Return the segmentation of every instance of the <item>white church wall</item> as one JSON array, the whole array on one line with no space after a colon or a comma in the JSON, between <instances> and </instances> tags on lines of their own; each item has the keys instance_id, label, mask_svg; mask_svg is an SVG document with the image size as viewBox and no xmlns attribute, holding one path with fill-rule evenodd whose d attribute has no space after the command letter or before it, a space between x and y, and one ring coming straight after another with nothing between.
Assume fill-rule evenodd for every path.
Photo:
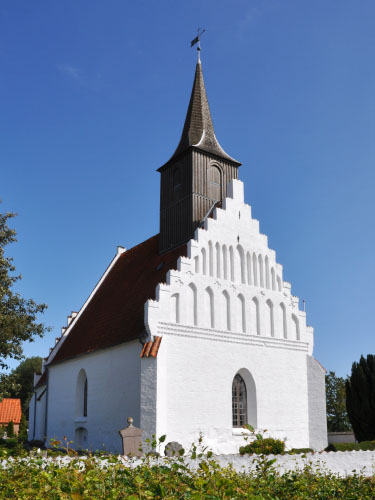
<instances>
[{"instance_id":1,"label":"white church wall","mask_svg":"<svg viewBox=\"0 0 375 500\"><path fill-rule=\"evenodd\" d=\"M35 389L35 390L29 405L29 417L28 440L38 440L43 441L45 437L45 422L46 414L45 410L46 406L46 386L44 385Z\"/></svg>"},{"instance_id":2,"label":"white church wall","mask_svg":"<svg viewBox=\"0 0 375 500\"><path fill-rule=\"evenodd\" d=\"M72 446L93 449L105 449L117 453L122 451L121 439L117 431L127 426L127 417L133 416L135 426L140 426L140 384L141 368L139 355L140 351L140 342L135 341L75 358L49 367L47 441L52 438L56 438L60 440L65 436L73 442ZM88 384L87 411L87 417L83 416L82 411L83 406L77 407L77 383L82 374L83 369L87 377Z\"/></svg>"},{"instance_id":3,"label":"white church wall","mask_svg":"<svg viewBox=\"0 0 375 500\"><path fill-rule=\"evenodd\" d=\"M325 385L325 378L326 370L312 357L308 355L307 360L308 386L309 394L309 421L310 447L314 449L324 449L328 444L327 426L322 424L326 421L326 408Z\"/></svg>"},{"instance_id":4,"label":"white church wall","mask_svg":"<svg viewBox=\"0 0 375 500\"><path fill-rule=\"evenodd\" d=\"M167 274L167 283L157 286L155 301L147 301L145 308L145 322L149 335L163 335L163 340L157 360L157 398L166 400L165 427L185 443L197 429L205 430L220 448L224 433L226 442L233 433L231 424L231 385L236 372L243 368L249 370L255 381L257 390L257 425L287 438L291 446L309 446L308 391L306 356L313 351L313 328L306 326L306 312L299 310L299 299L291 294L291 285L283 281L281 264L277 263L274 250L269 249L267 237L259 232L259 222L251 217L251 207L243 203L243 182L234 179L229 185L229 197L223 201L223 208L214 209L213 217L205 221L205 227L196 231L195 238L188 243L188 258L179 258L178 269ZM159 368L162 364L163 351L165 350L164 375L159 378Z\"/></svg>"},{"instance_id":5,"label":"white church wall","mask_svg":"<svg viewBox=\"0 0 375 500\"><path fill-rule=\"evenodd\" d=\"M259 429L268 429L270 435L287 439L287 445L291 447L307 447L309 443L309 430L306 361L306 350L281 349L276 345L252 345L241 342L238 334L234 344L229 342L221 332L209 332L202 329L193 332L189 329L178 329L174 331L172 326L163 325L163 341L157 360L158 367L162 364L166 371L166 378L158 380L157 391L158 397L164 400L164 417L157 427L158 435L167 434L168 441L175 440L187 447L198 438L199 431L205 436L206 443L217 453L236 453L243 439L238 436L238 430L232 428L232 384L234 376L239 372L246 382L248 395L248 421ZM256 394L252 399L251 387L247 379L246 372L254 378ZM166 355L164 360L159 356L164 350Z\"/></svg>"},{"instance_id":6,"label":"white church wall","mask_svg":"<svg viewBox=\"0 0 375 500\"><path fill-rule=\"evenodd\" d=\"M30 442L33 438L35 433L34 427L35 423L35 404L36 398L34 393L31 398L30 400L29 407L29 417L28 426L29 424L28 431L28 439Z\"/></svg>"}]
</instances>

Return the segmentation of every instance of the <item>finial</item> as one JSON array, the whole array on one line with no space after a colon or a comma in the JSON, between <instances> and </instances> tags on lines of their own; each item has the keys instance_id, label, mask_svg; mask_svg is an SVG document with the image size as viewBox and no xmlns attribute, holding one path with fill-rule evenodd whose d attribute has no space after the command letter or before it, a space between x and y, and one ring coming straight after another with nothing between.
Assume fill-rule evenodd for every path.
<instances>
[{"instance_id":1,"label":"finial","mask_svg":"<svg viewBox=\"0 0 375 500\"><path fill-rule=\"evenodd\" d=\"M198 33L197 37L192 40L191 43L191 47L193 47L197 42L198 44L197 48L198 56L198 61L199 65L201 63L200 56L200 49L201 51L200 42L200 38L202 34L206 31L205 29L201 30L201 28L198 28Z\"/></svg>"},{"instance_id":2,"label":"finial","mask_svg":"<svg viewBox=\"0 0 375 500\"><path fill-rule=\"evenodd\" d=\"M128 423L128 427L133 427L133 419L132 417L128 417L127 421Z\"/></svg>"}]
</instances>

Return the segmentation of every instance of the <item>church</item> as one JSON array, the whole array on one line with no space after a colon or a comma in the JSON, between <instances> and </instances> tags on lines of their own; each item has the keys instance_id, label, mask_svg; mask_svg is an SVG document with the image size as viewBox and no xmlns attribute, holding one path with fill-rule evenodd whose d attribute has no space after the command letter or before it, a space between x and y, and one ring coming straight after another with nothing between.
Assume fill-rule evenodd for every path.
<instances>
[{"instance_id":1,"label":"church","mask_svg":"<svg viewBox=\"0 0 375 500\"><path fill-rule=\"evenodd\" d=\"M187 451L202 433L205 444L215 453L237 453L244 443L243 424L249 424L273 437L284 439L287 447L322 449L327 445L325 394L325 370L313 356L314 329L306 324L306 313L300 308L299 299L291 293L291 284L283 280L283 268L251 213L251 208L244 200L244 185L238 178L241 164L222 149L215 135L204 83L201 62L198 56L191 96L180 141L172 157L160 169L160 233L128 250L119 246L113 259L79 312L73 312L44 362L42 372L34 376L34 394L30 404L29 440L44 440L48 447L49 440L67 438L75 448L122 452L122 442L118 431L124 428L128 417L133 417L135 426L142 429L144 437L167 435L166 441L178 441Z\"/></svg>"}]
</instances>

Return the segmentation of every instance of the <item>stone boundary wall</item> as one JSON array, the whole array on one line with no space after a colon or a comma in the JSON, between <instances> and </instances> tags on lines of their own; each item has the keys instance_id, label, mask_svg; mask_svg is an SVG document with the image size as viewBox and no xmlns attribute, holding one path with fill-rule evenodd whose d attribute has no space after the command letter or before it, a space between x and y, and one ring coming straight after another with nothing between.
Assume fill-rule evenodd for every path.
<instances>
[{"instance_id":1,"label":"stone boundary wall","mask_svg":"<svg viewBox=\"0 0 375 500\"><path fill-rule=\"evenodd\" d=\"M375 451L349 451L345 452L334 452L308 453L304 455L269 455L268 459L276 458L277 462L273 465L281 473L291 470L303 469L306 465L311 466L314 471L321 471L330 472L344 476L353 475L354 471L358 474L362 474L366 476L371 476L375 475ZM237 471L243 471L255 470L256 463L254 456L228 455L221 455L212 457L223 467L227 467L231 462Z\"/></svg>"},{"instance_id":2,"label":"stone boundary wall","mask_svg":"<svg viewBox=\"0 0 375 500\"><path fill-rule=\"evenodd\" d=\"M273 465L279 473L295 470L303 470L305 466L311 467L313 471L324 473L332 473L343 477L352 475L356 473L369 477L375 475L375 451L354 451L350 452L324 452L310 453L303 455L267 455L267 460L274 458L278 461ZM10 457L0 461L0 468L6 468L10 466L14 466L14 462L26 462L38 460L38 465L42 468L48 464L54 464L60 467L64 467L77 458L66 456L48 457L40 450L33 458L29 457L15 458ZM211 458L219 463L221 467L226 467L231 463L237 472L245 472L255 471L258 456L226 455L215 455ZM143 463L142 459L118 455L116 460L98 457L95 459L99 466L107 468L120 464L132 468L139 466ZM161 457L156 459L151 459L150 465L157 465L170 466L176 459ZM202 459L192 460L184 456L186 464L193 470L197 469ZM80 460L81 468L85 467L85 456L81 456Z\"/></svg>"},{"instance_id":3,"label":"stone boundary wall","mask_svg":"<svg viewBox=\"0 0 375 500\"><path fill-rule=\"evenodd\" d=\"M356 443L357 441L353 432L328 432L328 443Z\"/></svg>"}]
</instances>

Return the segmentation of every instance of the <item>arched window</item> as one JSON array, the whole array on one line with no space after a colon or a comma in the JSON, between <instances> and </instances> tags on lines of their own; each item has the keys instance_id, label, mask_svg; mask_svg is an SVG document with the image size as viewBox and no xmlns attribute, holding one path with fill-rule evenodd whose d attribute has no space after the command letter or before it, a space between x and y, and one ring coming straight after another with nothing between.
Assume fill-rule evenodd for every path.
<instances>
[{"instance_id":1,"label":"arched window","mask_svg":"<svg viewBox=\"0 0 375 500\"><path fill-rule=\"evenodd\" d=\"M293 329L292 336L293 340L300 340L300 332L299 321L297 317L293 314L292 317L292 325Z\"/></svg>"},{"instance_id":2,"label":"arched window","mask_svg":"<svg viewBox=\"0 0 375 500\"><path fill-rule=\"evenodd\" d=\"M202 272L204 275L207 274L207 267L206 256L206 252L205 248L202 248L201 252L202 256Z\"/></svg>"},{"instance_id":3,"label":"arched window","mask_svg":"<svg viewBox=\"0 0 375 500\"><path fill-rule=\"evenodd\" d=\"M238 253L239 257L240 269L241 277L241 281L242 283L246 283L246 281L245 274L246 276L245 267L245 256L244 251L241 245L238 245L237 248Z\"/></svg>"},{"instance_id":4,"label":"arched window","mask_svg":"<svg viewBox=\"0 0 375 500\"><path fill-rule=\"evenodd\" d=\"M265 258L265 265L266 283L266 288L269 289L270 289L270 274L269 263L269 259L267 255Z\"/></svg>"},{"instance_id":5,"label":"arched window","mask_svg":"<svg viewBox=\"0 0 375 500\"><path fill-rule=\"evenodd\" d=\"M272 286L272 290L276 290L276 284L275 275L275 271L273 267L271 269L271 276Z\"/></svg>"},{"instance_id":6,"label":"arched window","mask_svg":"<svg viewBox=\"0 0 375 500\"><path fill-rule=\"evenodd\" d=\"M241 375L237 374L233 379L232 388L232 423L233 427L241 427L248 423L247 414L247 396L246 385Z\"/></svg>"},{"instance_id":7,"label":"arched window","mask_svg":"<svg viewBox=\"0 0 375 500\"><path fill-rule=\"evenodd\" d=\"M214 165L210 165L208 173L208 196L212 199L216 201L221 200L221 172L219 168Z\"/></svg>"},{"instance_id":8,"label":"arched window","mask_svg":"<svg viewBox=\"0 0 375 500\"><path fill-rule=\"evenodd\" d=\"M86 417L87 417L87 405L88 389L88 385L87 378L86 378L84 386L83 404L83 416Z\"/></svg>"},{"instance_id":9,"label":"arched window","mask_svg":"<svg viewBox=\"0 0 375 500\"><path fill-rule=\"evenodd\" d=\"M259 268L259 285L262 287L264 287L264 272L263 263L263 259L261 255L258 256Z\"/></svg>"},{"instance_id":10,"label":"arched window","mask_svg":"<svg viewBox=\"0 0 375 500\"><path fill-rule=\"evenodd\" d=\"M223 311L225 316L224 317L224 324L225 328L229 331L231 330L231 312L230 301L230 297L227 291L223 291L224 304Z\"/></svg>"},{"instance_id":11,"label":"arched window","mask_svg":"<svg viewBox=\"0 0 375 500\"><path fill-rule=\"evenodd\" d=\"M194 284L192 283L191 282L187 288L187 309L186 311L188 323L196 326L198 324L197 305L197 290Z\"/></svg>"},{"instance_id":12,"label":"arched window","mask_svg":"<svg viewBox=\"0 0 375 500\"><path fill-rule=\"evenodd\" d=\"M227 255L227 249L226 245L223 245L222 249L223 259L223 277L224 279L228 279L228 272Z\"/></svg>"},{"instance_id":13,"label":"arched window","mask_svg":"<svg viewBox=\"0 0 375 500\"><path fill-rule=\"evenodd\" d=\"M281 280L280 276L277 277L278 291L282 292L280 291L282 291Z\"/></svg>"},{"instance_id":14,"label":"arched window","mask_svg":"<svg viewBox=\"0 0 375 500\"><path fill-rule=\"evenodd\" d=\"M259 306L259 302L258 300L255 296L251 301L250 305L251 311L250 310L251 322L251 334L256 335L260 335L260 323Z\"/></svg>"},{"instance_id":15,"label":"arched window","mask_svg":"<svg viewBox=\"0 0 375 500\"><path fill-rule=\"evenodd\" d=\"M252 266L251 255L248 251L247 254L247 281L250 286L252 283Z\"/></svg>"},{"instance_id":16,"label":"arched window","mask_svg":"<svg viewBox=\"0 0 375 500\"><path fill-rule=\"evenodd\" d=\"M246 331L246 316L245 299L242 294L239 294L237 298L237 306L238 310L237 315L239 322L239 328L241 332L245 333Z\"/></svg>"},{"instance_id":17,"label":"arched window","mask_svg":"<svg viewBox=\"0 0 375 500\"><path fill-rule=\"evenodd\" d=\"M285 303L280 303L280 314L279 325L281 321L282 329L282 333L280 336L284 338L287 338L287 323L286 308L284 304Z\"/></svg>"},{"instance_id":18,"label":"arched window","mask_svg":"<svg viewBox=\"0 0 375 500\"><path fill-rule=\"evenodd\" d=\"M253 279L254 283L253 283L256 287L258 284L258 277L257 266L258 268L257 261L257 257L255 253L253 255Z\"/></svg>"},{"instance_id":19,"label":"arched window","mask_svg":"<svg viewBox=\"0 0 375 500\"><path fill-rule=\"evenodd\" d=\"M216 250L216 274L219 279L221 276L221 255L220 246L218 242L217 242L215 246Z\"/></svg>"},{"instance_id":20,"label":"arched window","mask_svg":"<svg viewBox=\"0 0 375 500\"><path fill-rule=\"evenodd\" d=\"M235 281L235 277L234 260L234 255L233 248L231 245L229 249L230 265L230 277L231 281Z\"/></svg>"},{"instance_id":21,"label":"arched window","mask_svg":"<svg viewBox=\"0 0 375 500\"><path fill-rule=\"evenodd\" d=\"M171 309L170 307L171 313L171 321L177 323L181 322L180 321L180 296L177 292L171 296Z\"/></svg>"},{"instance_id":22,"label":"arched window","mask_svg":"<svg viewBox=\"0 0 375 500\"><path fill-rule=\"evenodd\" d=\"M199 273L199 256L195 256L197 257L194 257L195 269L195 273Z\"/></svg>"},{"instance_id":23,"label":"arched window","mask_svg":"<svg viewBox=\"0 0 375 500\"><path fill-rule=\"evenodd\" d=\"M214 263L213 246L211 241L209 241L208 246L208 251L209 269L209 275L212 276L213 276Z\"/></svg>"},{"instance_id":24,"label":"arched window","mask_svg":"<svg viewBox=\"0 0 375 500\"><path fill-rule=\"evenodd\" d=\"M75 416L79 418L83 417L87 417L88 411L88 385L86 373L84 369L81 369L78 375L76 387L76 397L75 412Z\"/></svg>"},{"instance_id":25,"label":"arched window","mask_svg":"<svg viewBox=\"0 0 375 500\"><path fill-rule=\"evenodd\" d=\"M214 295L212 289L208 286L205 291L205 304L206 322L206 326L209 328L214 328L215 324L215 318L214 313L215 315L214 306Z\"/></svg>"},{"instance_id":26,"label":"arched window","mask_svg":"<svg viewBox=\"0 0 375 500\"><path fill-rule=\"evenodd\" d=\"M265 320L266 318L266 324L265 329L266 335L274 336L274 316L273 305L272 301L268 299L266 302L266 315Z\"/></svg>"}]
</instances>

